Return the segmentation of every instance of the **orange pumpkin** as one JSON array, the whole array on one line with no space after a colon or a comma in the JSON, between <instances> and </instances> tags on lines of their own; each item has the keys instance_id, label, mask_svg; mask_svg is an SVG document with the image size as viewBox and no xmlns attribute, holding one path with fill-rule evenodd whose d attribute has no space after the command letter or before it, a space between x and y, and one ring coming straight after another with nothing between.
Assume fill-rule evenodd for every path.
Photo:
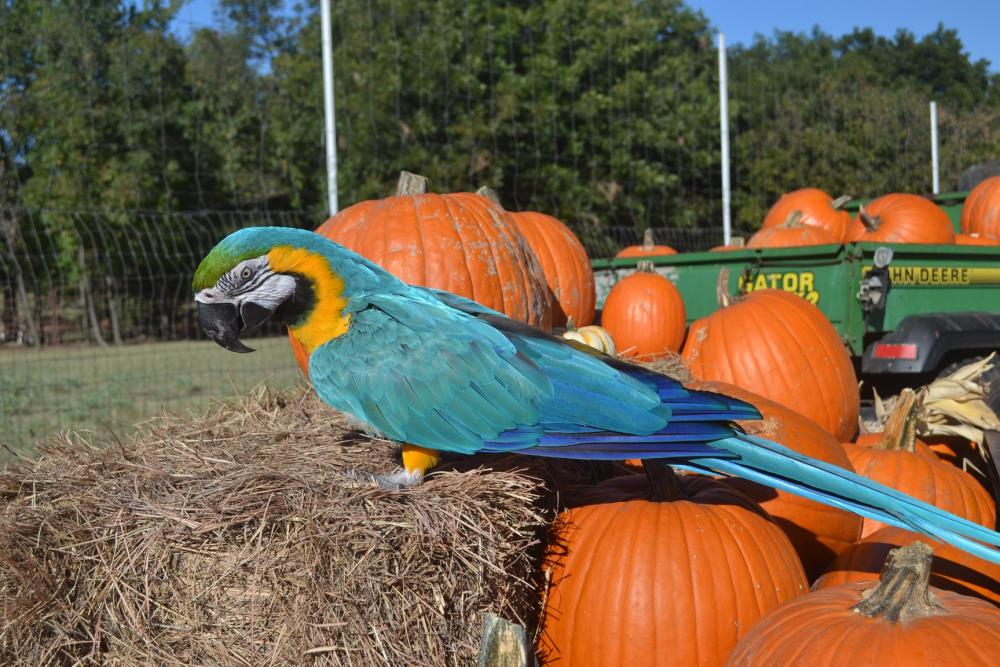
<instances>
[{"instance_id":1,"label":"orange pumpkin","mask_svg":"<svg viewBox=\"0 0 1000 667\"><path fill-rule=\"evenodd\" d=\"M1000 651L1000 610L978 599L928 587L928 578L932 568L931 549L921 541L894 550L887 557L878 582L846 584L810 593L785 604L764 618L735 648L727 664L731 667L769 667L777 665L808 665L812 667L832 667L842 665L995 665Z\"/></svg>"},{"instance_id":2,"label":"orange pumpkin","mask_svg":"<svg viewBox=\"0 0 1000 667\"><path fill-rule=\"evenodd\" d=\"M971 190L963 205L960 221L961 230L967 234L977 233L982 237L1000 237L1000 176L993 176L982 181Z\"/></svg>"},{"instance_id":3,"label":"orange pumpkin","mask_svg":"<svg viewBox=\"0 0 1000 667\"><path fill-rule=\"evenodd\" d=\"M596 297L594 274L586 249L569 227L554 217L542 213L526 211L508 213L534 252L540 264L553 298L552 325L564 327L569 317L578 326L590 325L594 322ZM480 188L478 193L497 202L496 194L487 188Z\"/></svg>"},{"instance_id":4,"label":"orange pumpkin","mask_svg":"<svg viewBox=\"0 0 1000 667\"><path fill-rule=\"evenodd\" d=\"M996 517L994 501L984 487L968 473L940 460L928 446L916 439L917 400L914 391L907 389L900 393L900 400L887 422L883 433L861 436L856 444L845 444L845 449L857 473L976 523L991 528L995 527ZM862 538L885 526L882 522L865 517L862 529Z\"/></svg>"},{"instance_id":5,"label":"orange pumpkin","mask_svg":"<svg viewBox=\"0 0 1000 667\"><path fill-rule=\"evenodd\" d=\"M948 215L938 206L927 198L910 194L889 194L873 200L862 208L848 230L847 241L854 242L912 243L925 244L952 244L955 240L954 230Z\"/></svg>"},{"instance_id":6,"label":"orange pumpkin","mask_svg":"<svg viewBox=\"0 0 1000 667\"><path fill-rule=\"evenodd\" d=\"M471 193L426 194L426 179L403 173L395 196L380 200L365 201L345 209L322 224L316 231L375 262L407 283L445 290L476 301L516 319L547 329L551 329L551 302L544 275L532 250L507 213L499 205L480 195Z\"/></svg>"},{"instance_id":7,"label":"orange pumpkin","mask_svg":"<svg viewBox=\"0 0 1000 667\"><path fill-rule=\"evenodd\" d=\"M802 215L800 211L794 211L787 220L776 226L764 227L752 236L747 243L747 248L771 248L794 247L830 244L837 244L841 240L822 227L806 225L802 221Z\"/></svg>"},{"instance_id":8,"label":"orange pumpkin","mask_svg":"<svg viewBox=\"0 0 1000 667\"><path fill-rule=\"evenodd\" d=\"M961 233L956 235L955 242L957 245L978 246L1000 246L1000 238L989 236L983 236L977 233Z\"/></svg>"},{"instance_id":9,"label":"orange pumpkin","mask_svg":"<svg viewBox=\"0 0 1000 667\"><path fill-rule=\"evenodd\" d=\"M656 360L679 350L684 337L686 318L684 304L679 292L670 280L655 272L651 262L640 262L637 271L617 282L609 292L602 311L601 324L612 336L619 356L649 361Z\"/></svg>"},{"instance_id":10,"label":"orange pumpkin","mask_svg":"<svg viewBox=\"0 0 1000 667\"><path fill-rule=\"evenodd\" d=\"M305 347L300 343L289 327L287 334L289 341L296 363L304 375L309 379L309 354Z\"/></svg>"},{"instance_id":11,"label":"orange pumpkin","mask_svg":"<svg viewBox=\"0 0 1000 667\"><path fill-rule=\"evenodd\" d=\"M966 595L977 597L1000 606L1000 565L974 556L963 550L943 542L930 542L935 555L930 582L935 587ZM845 583L877 580L881 565L890 549L924 538L916 533L895 527L887 526L878 530L841 553L814 584L812 589L817 590L838 586Z\"/></svg>"},{"instance_id":12,"label":"orange pumpkin","mask_svg":"<svg viewBox=\"0 0 1000 667\"><path fill-rule=\"evenodd\" d=\"M692 323L681 355L696 378L730 383L780 403L816 422L840 441L850 440L856 431L860 404L858 384L851 358L834 328L818 308L795 294L775 289L757 290L736 300L727 293L728 271L722 270L718 294L720 310Z\"/></svg>"},{"instance_id":13,"label":"orange pumpkin","mask_svg":"<svg viewBox=\"0 0 1000 667\"><path fill-rule=\"evenodd\" d=\"M941 461L967 472L988 487L990 480L989 472L991 464L984 450L977 443L960 436L946 436L939 435L924 439L927 445Z\"/></svg>"},{"instance_id":14,"label":"orange pumpkin","mask_svg":"<svg viewBox=\"0 0 1000 667\"><path fill-rule=\"evenodd\" d=\"M552 301L543 271L534 253L510 216L495 202L475 193L431 194L426 192L426 178L403 171L394 196L361 202L341 211L318 227L317 232L366 257L407 283L445 290L476 301L511 317L548 330L552 323ZM303 350L296 350L296 357L305 372L302 361L308 357Z\"/></svg>"},{"instance_id":15,"label":"orange pumpkin","mask_svg":"<svg viewBox=\"0 0 1000 667\"><path fill-rule=\"evenodd\" d=\"M802 225L822 229L835 239L833 242L842 242L845 238L851 219L849 213L841 209L849 200L850 196L844 196L834 199L822 190L815 188L804 188L783 194L766 215L762 225L763 229L778 227L798 218Z\"/></svg>"},{"instance_id":16,"label":"orange pumpkin","mask_svg":"<svg viewBox=\"0 0 1000 667\"><path fill-rule=\"evenodd\" d=\"M726 478L726 483L749 496L771 515L789 538L800 558L810 581L819 576L834 557L859 539L862 519L859 515L739 478ZM748 433L774 441L802 454L836 465L853 472L853 467L839 441L816 423L780 404L746 390L726 383L695 381L685 385L691 388L710 391L742 400L754 405L761 413L762 419L736 422Z\"/></svg>"},{"instance_id":17,"label":"orange pumpkin","mask_svg":"<svg viewBox=\"0 0 1000 667\"><path fill-rule=\"evenodd\" d=\"M745 238L741 236L731 238L730 244L715 246L709 249L710 252L728 251L737 250L743 250L748 246Z\"/></svg>"},{"instance_id":18,"label":"orange pumpkin","mask_svg":"<svg viewBox=\"0 0 1000 667\"><path fill-rule=\"evenodd\" d=\"M763 614L807 590L803 569L786 537L751 500L724 484L702 476L675 477L669 473L651 489L642 475L631 475L602 482L590 494L589 503L560 514L544 566L550 586L546 592L540 649L546 665L640 665L652 667L679 665L722 665L735 643ZM657 465L646 465L646 470L661 470Z\"/></svg>"},{"instance_id":19,"label":"orange pumpkin","mask_svg":"<svg viewBox=\"0 0 1000 667\"><path fill-rule=\"evenodd\" d=\"M656 245L654 241L653 231L651 228L647 228L644 233L642 245L628 246L618 252L615 256L617 258L636 258L660 256L678 254L675 249L666 245Z\"/></svg>"}]
</instances>

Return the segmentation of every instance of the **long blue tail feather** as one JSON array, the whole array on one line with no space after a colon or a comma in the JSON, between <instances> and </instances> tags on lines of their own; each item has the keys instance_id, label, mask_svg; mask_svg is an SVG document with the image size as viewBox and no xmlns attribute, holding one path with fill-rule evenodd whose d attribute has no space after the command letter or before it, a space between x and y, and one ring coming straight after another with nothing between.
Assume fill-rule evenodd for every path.
<instances>
[{"instance_id":1,"label":"long blue tail feather","mask_svg":"<svg viewBox=\"0 0 1000 667\"><path fill-rule=\"evenodd\" d=\"M766 472L775 479L783 478L794 487L785 489L794 492L802 486L814 487L814 492L822 495L821 502L832 500L875 508L889 515L897 512L899 519L923 522L1000 547L1000 534L898 491L831 464L808 457L771 441L747 434L740 434L734 437L709 443L739 457L739 464ZM733 462L729 459L719 459L727 467ZM992 559L1000 559L1000 552L993 552ZM880 520L886 520L879 517L871 517Z\"/></svg>"}]
</instances>

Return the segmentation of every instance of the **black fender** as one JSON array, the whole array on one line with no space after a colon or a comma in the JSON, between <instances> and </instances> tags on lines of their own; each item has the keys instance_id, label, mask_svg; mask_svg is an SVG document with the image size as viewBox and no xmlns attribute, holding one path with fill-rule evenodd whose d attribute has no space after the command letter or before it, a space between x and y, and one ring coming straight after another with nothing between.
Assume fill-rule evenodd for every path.
<instances>
[{"instance_id":1,"label":"black fender","mask_svg":"<svg viewBox=\"0 0 1000 667\"><path fill-rule=\"evenodd\" d=\"M863 353L861 367L863 374L886 374L933 373L941 367L947 355L953 352L986 352L1000 349L1000 313L965 312L961 313L938 313L911 315L903 319L895 330L869 345Z\"/></svg>"}]
</instances>

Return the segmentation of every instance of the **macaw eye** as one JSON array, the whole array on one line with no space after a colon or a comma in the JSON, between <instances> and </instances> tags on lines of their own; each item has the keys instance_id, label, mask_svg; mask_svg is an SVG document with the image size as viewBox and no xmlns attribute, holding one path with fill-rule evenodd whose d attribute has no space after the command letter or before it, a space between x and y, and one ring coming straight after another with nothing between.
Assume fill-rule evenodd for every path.
<instances>
[{"instance_id":1,"label":"macaw eye","mask_svg":"<svg viewBox=\"0 0 1000 667\"><path fill-rule=\"evenodd\" d=\"M253 270L249 267L244 267L240 273L240 278L243 280L248 280L253 274Z\"/></svg>"}]
</instances>

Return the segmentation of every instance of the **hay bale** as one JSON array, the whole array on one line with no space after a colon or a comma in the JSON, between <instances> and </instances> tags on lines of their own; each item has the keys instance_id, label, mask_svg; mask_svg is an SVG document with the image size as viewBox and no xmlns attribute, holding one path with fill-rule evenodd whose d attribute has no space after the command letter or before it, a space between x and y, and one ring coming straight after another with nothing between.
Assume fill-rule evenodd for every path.
<instances>
[{"instance_id":1,"label":"hay bale","mask_svg":"<svg viewBox=\"0 0 1000 667\"><path fill-rule=\"evenodd\" d=\"M223 406L205 418L165 417L127 442L98 448L76 434L44 444L37 460L19 462L0 475L0 598L3 602L0 653L1 664L227 664L474 665L484 616L488 611L533 629L539 600L535 578L545 530L554 512L553 492L545 481L549 464L514 457L466 459L433 475L418 488L392 493L358 481L346 469L390 470L399 465L395 446L351 431L341 416L320 403L309 391L286 394L261 393L236 406Z\"/></svg>"}]
</instances>

